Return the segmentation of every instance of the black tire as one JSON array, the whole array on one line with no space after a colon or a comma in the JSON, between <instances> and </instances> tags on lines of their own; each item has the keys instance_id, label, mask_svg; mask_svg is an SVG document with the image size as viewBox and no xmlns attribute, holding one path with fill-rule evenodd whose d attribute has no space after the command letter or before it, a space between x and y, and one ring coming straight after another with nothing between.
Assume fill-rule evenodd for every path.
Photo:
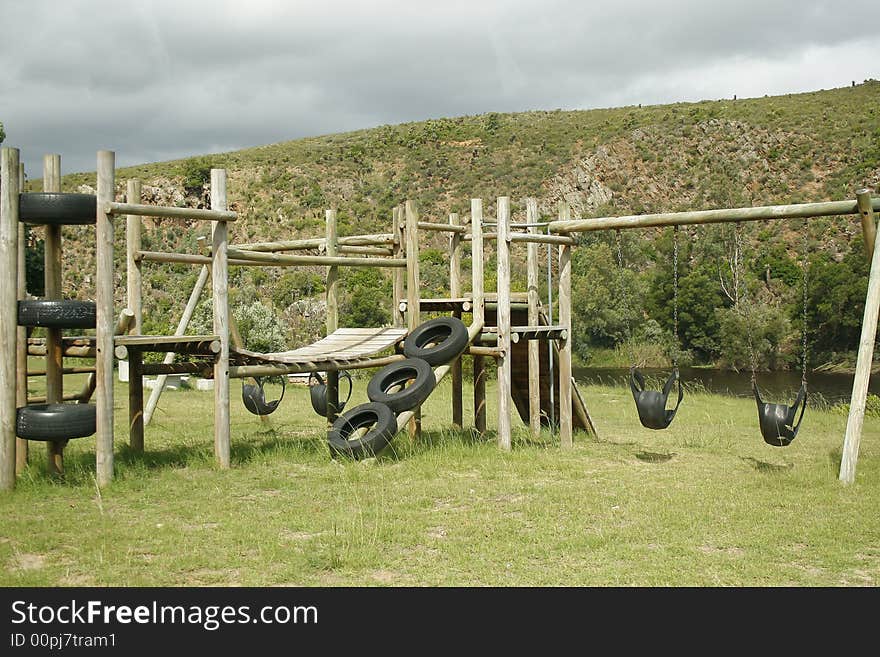
<instances>
[{"instance_id":1,"label":"black tire","mask_svg":"<svg viewBox=\"0 0 880 657\"><path fill-rule=\"evenodd\" d=\"M424 360L433 366L445 364L455 359L465 350L468 344L468 334L466 326L460 319L453 317L442 317L425 322L412 331L406 338L404 342L404 354L409 358L416 358Z\"/></svg>"},{"instance_id":2,"label":"black tire","mask_svg":"<svg viewBox=\"0 0 880 657\"><path fill-rule=\"evenodd\" d=\"M368 384L367 391L368 398L373 402L385 404L396 414L418 407L426 400L435 387L436 381L433 370L426 361L416 358L407 359L389 364L383 368L373 376ZM413 380L411 384L394 392L388 392Z\"/></svg>"},{"instance_id":3,"label":"black tire","mask_svg":"<svg viewBox=\"0 0 880 657\"><path fill-rule=\"evenodd\" d=\"M358 406L337 418L328 433L328 445L332 456L341 456L357 459L374 456L383 450L397 433L397 418L393 411L385 405L373 402ZM371 427L364 435L352 439L357 430L365 427Z\"/></svg>"},{"instance_id":4,"label":"black tire","mask_svg":"<svg viewBox=\"0 0 880 657\"><path fill-rule=\"evenodd\" d=\"M37 326L55 328L74 328L80 329L96 328L96 304L92 302L73 300L20 300L18 304L18 324L22 326Z\"/></svg>"},{"instance_id":5,"label":"black tire","mask_svg":"<svg viewBox=\"0 0 880 657\"><path fill-rule=\"evenodd\" d=\"M59 441L90 436L96 432L96 406L91 404L42 404L26 406L17 409L16 420L16 433L19 437L30 440L45 441Z\"/></svg>"},{"instance_id":6,"label":"black tire","mask_svg":"<svg viewBox=\"0 0 880 657\"><path fill-rule=\"evenodd\" d=\"M71 225L96 224L97 199L95 195L83 194L38 192L40 193L26 193L20 194L19 207L19 217L22 222L34 224Z\"/></svg>"}]
</instances>

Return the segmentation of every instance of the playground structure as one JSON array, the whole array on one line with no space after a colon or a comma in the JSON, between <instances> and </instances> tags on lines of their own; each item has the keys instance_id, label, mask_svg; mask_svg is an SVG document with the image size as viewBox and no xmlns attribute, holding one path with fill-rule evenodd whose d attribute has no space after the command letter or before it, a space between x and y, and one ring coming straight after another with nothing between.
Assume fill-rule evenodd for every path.
<instances>
[{"instance_id":1,"label":"playground structure","mask_svg":"<svg viewBox=\"0 0 880 657\"><path fill-rule=\"evenodd\" d=\"M479 434L486 434L485 357L495 358L498 365L497 441L500 449L511 449L511 400L533 433L543 425L558 426L561 447L572 447L574 425L596 432L571 375L571 249L576 243L574 233L597 230L860 214L871 265L865 313L840 474L845 483L854 479L880 302L880 259L874 217L880 201L861 189L856 200L592 219L571 219L569 206L561 202L556 221L539 222L535 199L528 199L526 224L511 224L509 197L498 197L495 221L484 221L482 199L472 199L468 222L452 214L448 224L420 221L415 203L408 201L392 211L392 233L338 237L335 210L326 211L326 233L324 238L229 245L227 224L238 217L227 209L225 170L211 170L211 210L142 205L138 181L128 181L125 203L116 202L115 154L100 150L97 160L95 337L65 338L52 329L44 340L28 340L25 328L19 326L18 301L24 298L24 249L20 216L22 173L17 149L3 147L0 171L0 281L0 397L0 489L13 489L16 473L26 464L27 442L16 438L17 409L38 402L27 395L27 355L46 355L47 404L62 403L63 356L82 356L96 359L88 388L75 398L83 404L95 396L96 480L102 487L113 479L113 359L129 360L129 444L134 451L144 450L144 420L154 411L161 384L144 409L142 376L193 373L214 378L214 450L220 468L230 468L230 379L326 371L327 421L334 421L338 405L338 371L379 367L404 359L399 345L420 323L421 312L448 312L457 317L470 312L467 355L473 358L474 426ZM230 320L228 297L228 267L326 265L327 337L312 345L281 353L262 354L246 350ZM143 262L182 263L201 266L201 271L174 336L142 336L141 269ZM340 329L338 315L338 267L393 267L393 326L379 329ZM211 254L160 253L140 249L141 216L211 222ZM420 230L450 233L450 286L448 299L420 299L419 238ZM538 247L541 243L558 250L558 314L554 324L551 302L543 309L538 298ZM125 215L127 228L127 307L116 320L114 305L114 219ZM46 300L60 297L61 252L60 226L46 230ZM210 276L215 327L211 336L185 336L186 325ZM461 358L433 369L436 383L452 373L452 425L463 426ZM510 250L516 242L528 243L528 292L522 296L511 293ZM489 240L496 242L497 292L484 292L483 246ZM461 250L466 241L472 242L472 290L465 295L461 280ZM60 192L60 157L47 155L44 191ZM418 408L397 415L397 431L407 427L412 438L421 431ZM63 441L49 441L50 466L61 470ZM162 364L143 364L143 352L166 352ZM187 355L189 362L173 363L175 353ZM307 249L320 253L290 255Z\"/></svg>"}]
</instances>

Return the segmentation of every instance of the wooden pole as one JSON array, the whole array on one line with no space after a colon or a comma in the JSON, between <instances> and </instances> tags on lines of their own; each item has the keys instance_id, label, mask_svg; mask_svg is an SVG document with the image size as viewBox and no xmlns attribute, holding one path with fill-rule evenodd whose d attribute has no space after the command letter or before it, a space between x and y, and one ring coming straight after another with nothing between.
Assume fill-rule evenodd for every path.
<instances>
[{"instance_id":1,"label":"wooden pole","mask_svg":"<svg viewBox=\"0 0 880 657\"><path fill-rule=\"evenodd\" d=\"M0 490L12 490L15 485L16 455L16 384L17 292L19 217L19 150L5 147L0 149Z\"/></svg>"},{"instance_id":2,"label":"wooden pole","mask_svg":"<svg viewBox=\"0 0 880 657\"><path fill-rule=\"evenodd\" d=\"M418 212L414 202L407 200L405 204L405 235L407 270L407 326L409 331L413 331L420 323L420 276L419 255ZM413 414L412 419L408 426L411 440L419 439L421 432L421 408L417 407Z\"/></svg>"},{"instance_id":3,"label":"wooden pole","mask_svg":"<svg viewBox=\"0 0 880 657\"><path fill-rule=\"evenodd\" d=\"M568 219L555 221L549 224L550 231L556 233L566 233L614 229L623 229L697 224L806 218L854 214L858 212L857 204L854 200L812 203L679 212L572 220ZM874 211L880 210L880 198L875 198L871 201Z\"/></svg>"},{"instance_id":4,"label":"wooden pole","mask_svg":"<svg viewBox=\"0 0 880 657\"><path fill-rule=\"evenodd\" d=\"M44 298L48 300L62 300L62 283L63 279L62 264L62 233L60 225L45 225L44 262ZM47 331L46 348L46 395L47 403L54 404L63 402L63 357L61 344L62 330L50 327ZM43 160L43 191L56 193L61 191L61 159L59 154L46 154ZM65 443L60 441L47 442L47 462L49 472L55 474L63 473L63 447Z\"/></svg>"},{"instance_id":5,"label":"wooden pole","mask_svg":"<svg viewBox=\"0 0 880 657\"><path fill-rule=\"evenodd\" d=\"M138 335L143 335L142 310L142 264L141 259L135 257L141 250L141 242L142 222L140 217L136 215L126 215L126 242L127 266L126 270L127 290L127 305L134 313L134 324L132 332ZM141 199L141 184L139 180L128 180L126 200L128 204L139 204Z\"/></svg>"},{"instance_id":6,"label":"wooden pole","mask_svg":"<svg viewBox=\"0 0 880 657\"><path fill-rule=\"evenodd\" d=\"M455 299L461 298L462 294L461 283L461 249L462 245L461 232L451 232L449 239L450 243L450 298ZM452 400L452 423L455 428L460 430L463 426L462 371L462 362L460 356L452 362L451 372ZM450 213L449 222L451 227L462 228L458 213ZM453 316L460 320L462 313L460 308L456 308L453 312Z\"/></svg>"},{"instance_id":7,"label":"wooden pole","mask_svg":"<svg viewBox=\"0 0 880 657\"><path fill-rule=\"evenodd\" d=\"M560 440L561 448L571 448L573 444L572 433L573 429L572 406L572 367L571 314L571 245L560 245L559 250L559 324L565 332L566 337L558 340L559 374ZM567 203L560 201L559 206L559 221L570 221L570 208Z\"/></svg>"},{"instance_id":8,"label":"wooden pole","mask_svg":"<svg viewBox=\"0 0 880 657\"><path fill-rule=\"evenodd\" d=\"M484 286L483 233L482 200L474 197L471 201L471 242L472 264L472 315L474 323L478 323L482 326L485 320ZM486 392L486 370L484 357L475 355L473 362L474 427L479 437L484 439L487 429Z\"/></svg>"},{"instance_id":9,"label":"wooden pole","mask_svg":"<svg viewBox=\"0 0 880 657\"><path fill-rule=\"evenodd\" d=\"M203 266L189 298L174 334L176 336L181 336L185 334L189 323L206 284L209 274L208 266ZM159 375L146 406L144 413L144 425L149 425L167 381L167 375ZM173 363L175 356L175 352L167 352L162 363L166 365Z\"/></svg>"},{"instance_id":10,"label":"wooden pole","mask_svg":"<svg viewBox=\"0 0 880 657\"><path fill-rule=\"evenodd\" d=\"M866 401L871 370L878 318L880 314L880 244L878 240L880 233L875 230L875 236L865 305L851 400L844 440L839 476L839 480L846 484L852 484L855 480L856 466L864 419ZM868 217L873 224L873 213ZM860 192L860 204L864 195Z\"/></svg>"},{"instance_id":11,"label":"wooden pole","mask_svg":"<svg viewBox=\"0 0 880 657\"><path fill-rule=\"evenodd\" d=\"M541 425L540 370L540 343L532 339L528 345L529 399L529 422L531 435L536 438L540 435ZM539 277L539 258L537 242L528 242L527 247L527 283L528 305L528 322L530 326L537 326L539 322L539 314L540 298L538 289ZM527 198L527 224L535 224L538 220L537 198ZM529 226L528 231L532 234L537 234L538 226Z\"/></svg>"},{"instance_id":12,"label":"wooden pole","mask_svg":"<svg viewBox=\"0 0 880 657\"><path fill-rule=\"evenodd\" d=\"M339 328L339 274L337 266L329 266L327 271L326 286L326 330L328 336ZM338 370L331 370L326 372L327 418L328 427L336 420L338 413L338 407L339 377ZM327 209L325 213L326 224L325 233L327 257L338 257L338 229L336 209Z\"/></svg>"},{"instance_id":13,"label":"wooden pole","mask_svg":"<svg viewBox=\"0 0 880 657\"><path fill-rule=\"evenodd\" d=\"M115 199L115 152L103 150L97 153L96 273L96 410L97 424L96 453L96 478L99 486L104 486L112 482L114 471L114 428L113 419L114 397L114 303L114 226L112 216L106 212L106 205Z\"/></svg>"},{"instance_id":14,"label":"wooden pole","mask_svg":"<svg viewBox=\"0 0 880 657\"><path fill-rule=\"evenodd\" d=\"M497 228L498 238L496 243L497 263L497 327L498 331L497 346L502 353L498 358L497 384L498 388L498 447L508 452L511 448L511 391L512 373L510 297L511 290L509 225L510 219L509 197L498 197L497 202Z\"/></svg>"},{"instance_id":15,"label":"wooden pole","mask_svg":"<svg viewBox=\"0 0 880 657\"><path fill-rule=\"evenodd\" d=\"M392 278L393 293L392 318L394 327L403 327L406 323L405 316L400 310L400 302L404 299L405 281L405 273L403 269L398 268L393 271ZM403 223L401 220L401 206L395 206L392 211L392 234L394 239L393 246L393 258L398 259L402 258L403 246L405 241L403 235Z\"/></svg>"},{"instance_id":16,"label":"wooden pole","mask_svg":"<svg viewBox=\"0 0 880 657\"><path fill-rule=\"evenodd\" d=\"M131 449L136 452L144 452L144 425L143 402L143 354L141 350L129 347L128 352L129 382L129 444Z\"/></svg>"},{"instance_id":17,"label":"wooden pole","mask_svg":"<svg viewBox=\"0 0 880 657\"><path fill-rule=\"evenodd\" d=\"M214 334L220 338L221 350L216 358L214 368L215 428L214 444L216 457L220 468L230 468L231 429L230 424L230 397L229 354L230 348L228 290L228 227L226 221L218 221L213 224L212 257L211 273L213 298L213 320ZM211 202L212 210L224 212L227 208L227 178L225 169L211 169Z\"/></svg>"},{"instance_id":18,"label":"wooden pole","mask_svg":"<svg viewBox=\"0 0 880 657\"><path fill-rule=\"evenodd\" d=\"M858 209L861 216L861 220L866 258L869 263L872 261L874 245L877 232L871 196L872 190L868 188L863 188L856 191Z\"/></svg>"},{"instance_id":19,"label":"wooden pole","mask_svg":"<svg viewBox=\"0 0 880 657\"><path fill-rule=\"evenodd\" d=\"M28 381L27 368L27 328L23 326L18 326L16 344L16 400L17 407L27 406L27 385ZM18 222L17 298L21 300L27 296L26 277L26 247L27 227L23 222ZM16 438L16 447L15 451L16 463L16 474L20 474L27 467L29 446L27 439ZM18 191L23 192L25 188L25 172L23 163L19 163Z\"/></svg>"}]
</instances>

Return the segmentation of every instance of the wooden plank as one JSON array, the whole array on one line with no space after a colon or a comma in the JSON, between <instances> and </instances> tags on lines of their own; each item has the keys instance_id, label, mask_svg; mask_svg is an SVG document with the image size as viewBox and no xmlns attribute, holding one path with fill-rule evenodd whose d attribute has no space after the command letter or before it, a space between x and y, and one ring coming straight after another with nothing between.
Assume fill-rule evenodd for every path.
<instances>
[{"instance_id":1,"label":"wooden plank","mask_svg":"<svg viewBox=\"0 0 880 657\"><path fill-rule=\"evenodd\" d=\"M170 344L181 344L207 342L217 341L221 339L221 335L176 335L172 336L138 335L122 335L114 337L115 344L119 345L137 347L147 350L152 347L157 348Z\"/></svg>"},{"instance_id":2,"label":"wooden plank","mask_svg":"<svg viewBox=\"0 0 880 657\"><path fill-rule=\"evenodd\" d=\"M292 266L315 265L364 267L406 267L408 262L404 259L357 257L353 256L317 255L280 255L276 253L268 253L230 248L228 252L229 258L238 262L266 263L272 266Z\"/></svg>"},{"instance_id":3,"label":"wooden plank","mask_svg":"<svg viewBox=\"0 0 880 657\"><path fill-rule=\"evenodd\" d=\"M113 201L115 192L115 152L103 150L98 152L97 158L96 275L96 388L95 392L97 425L96 452L96 479L99 487L107 486L112 480L114 473L114 389L114 291L114 228L112 216L107 213L107 205Z\"/></svg>"},{"instance_id":4,"label":"wooden plank","mask_svg":"<svg viewBox=\"0 0 880 657\"><path fill-rule=\"evenodd\" d=\"M231 432L230 419L230 395L229 372L230 342L228 288L228 225L226 221L218 221L212 224L212 260L211 269L213 304L213 329L221 343L221 350L215 359L214 374L215 426L214 439L215 455L220 468L225 469L230 467ZM211 205L213 210L221 213L227 210L227 182L226 171L222 169L211 169Z\"/></svg>"},{"instance_id":5,"label":"wooden plank","mask_svg":"<svg viewBox=\"0 0 880 657\"><path fill-rule=\"evenodd\" d=\"M311 250L322 249L326 247L326 238L307 238L295 240L239 244L230 245L230 248L264 252L277 252L301 250ZM338 245L343 246L369 246L384 245L393 246L395 239L394 233L381 233L338 237Z\"/></svg>"},{"instance_id":6,"label":"wooden plank","mask_svg":"<svg viewBox=\"0 0 880 657\"><path fill-rule=\"evenodd\" d=\"M496 243L497 265L497 287L498 307L497 316L498 334L497 347L502 352L498 359L498 399L497 403L498 417L497 439L499 448L506 451L511 449L511 351L511 337L510 328L511 324L510 293L511 280L510 265L510 243L508 239L510 215L509 197L498 197L497 202L497 223L498 239Z\"/></svg>"}]
</instances>

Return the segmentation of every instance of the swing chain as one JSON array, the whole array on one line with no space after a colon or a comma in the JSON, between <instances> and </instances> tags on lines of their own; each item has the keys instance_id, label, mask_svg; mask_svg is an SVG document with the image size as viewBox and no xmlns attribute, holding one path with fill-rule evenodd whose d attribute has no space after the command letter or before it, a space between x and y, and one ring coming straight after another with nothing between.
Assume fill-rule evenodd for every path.
<instances>
[{"instance_id":1,"label":"swing chain","mask_svg":"<svg viewBox=\"0 0 880 657\"><path fill-rule=\"evenodd\" d=\"M803 273L802 290L803 305L802 310L802 376L801 380L802 386L806 389L807 380L808 340L807 332L808 328L807 320L808 308L808 271L809 267L808 258L808 222L806 218L804 219L803 234L802 273Z\"/></svg>"},{"instance_id":2,"label":"swing chain","mask_svg":"<svg viewBox=\"0 0 880 657\"><path fill-rule=\"evenodd\" d=\"M679 336L678 297L678 276L679 246L678 235L679 227L676 223L673 228L673 332L674 336L673 355L673 368L677 370L678 364Z\"/></svg>"}]
</instances>

